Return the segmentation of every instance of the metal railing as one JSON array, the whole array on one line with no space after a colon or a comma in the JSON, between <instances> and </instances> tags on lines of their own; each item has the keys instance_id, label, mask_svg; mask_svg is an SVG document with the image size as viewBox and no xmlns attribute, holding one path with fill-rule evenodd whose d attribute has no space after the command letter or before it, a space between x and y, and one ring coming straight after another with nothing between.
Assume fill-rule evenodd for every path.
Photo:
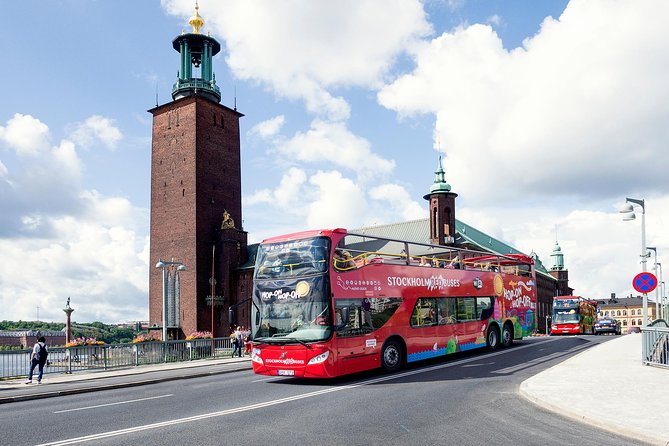
<instances>
[{"instance_id":1,"label":"metal railing","mask_svg":"<svg viewBox=\"0 0 669 446\"><path fill-rule=\"evenodd\" d=\"M197 359L230 357L233 349L230 337L210 339L200 339L188 341L146 342L138 343L69 347L49 347L48 365L44 367L44 374L67 373L95 370L105 370L171 362L191 361ZM27 376L30 368L30 358L32 349L0 351L0 379L15 378Z\"/></svg>"},{"instance_id":2,"label":"metal railing","mask_svg":"<svg viewBox=\"0 0 669 446\"><path fill-rule=\"evenodd\" d=\"M641 329L642 337L642 360L645 365L650 365L660 367L669 368L669 327L666 321L662 320L657 320L648 326Z\"/></svg>"}]
</instances>

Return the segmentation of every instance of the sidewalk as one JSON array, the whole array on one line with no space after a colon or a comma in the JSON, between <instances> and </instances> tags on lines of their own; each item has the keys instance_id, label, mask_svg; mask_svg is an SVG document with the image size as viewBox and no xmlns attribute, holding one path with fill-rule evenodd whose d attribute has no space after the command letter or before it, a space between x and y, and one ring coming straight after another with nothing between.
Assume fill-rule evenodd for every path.
<instances>
[{"instance_id":1,"label":"sidewalk","mask_svg":"<svg viewBox=\"0 0 669 446\"><path fill-rule=\"evenodd\" d=\"M228 373L252 368L250 357L234 358L228 358L218 359L208 359L150 365L103 371L77 372L70 374L61 373L53 374L44 374L41 384L36 384L36 376L33 377L33 383L26 385L26 378L0 381L0 404L35 399L45 398L117 388L136 386L165 381Z\"/></svg>"},{"instance_id":2,"label":"sidewalk","mask_svg":"<svg viewBox=\"0 0 669 446\"><path fill-rule=\"evenodd\" d=\"M520 387L521 395L543 408L618 434L659 445L669 445L669 370L660 368L641 365L641 334L631 334L622 336L589 349L523 382Z\"/></svg>"}]
</instances>

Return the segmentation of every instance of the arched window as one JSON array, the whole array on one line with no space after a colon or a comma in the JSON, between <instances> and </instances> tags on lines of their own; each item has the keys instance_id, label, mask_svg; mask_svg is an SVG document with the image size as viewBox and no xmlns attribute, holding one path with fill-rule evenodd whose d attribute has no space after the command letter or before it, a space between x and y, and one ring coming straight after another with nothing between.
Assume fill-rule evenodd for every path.
<instances>
[{"instance_id":1,"label":"arched window","mask_svg":"<svg viewBox=\"0 0 669 446\"><path fill-rule=\"evenodd\" d=\"M627 326L627 320L623 320L623 326Z\"/></svg>"},{"instance_id":2,"label":"arched window","mask_svg":"<svg viewBox=\"0 0 669 446\"><path fill-rule=\"evenodd\" d=\"M619 310L617 310L617 316L620 316L621 315L621 311Z\"/></svg>"},{"instance_id":3,"label":"arched window","mask_svg":"<svg viewBox=\"0 0 669 446\"><path fill-rule=\"evenodd\" d=\"M633 326L637 324L634 322L637 322L633 319L632 319L631 324L631 326L632 324Z\"/></svg>"},{"instance_id":4,"label":"arched window","mask_svg":"<svg viewBox=\"0 0 669 446\"><path fill-rule=\"evenodd\" d=\"M637 310L637 315L641 315L642 314L642 310L640 309Z\"/></svg>"},{"instance_id":5,"label":"arched window","mask_svg":"<svg viewBox=\"0 0 669 446\"><path fill-rule=\"evenodd\" d=\"M604 313L605 316L608 316L609 314L608 310L607 312L606 310Z\"/></svg>"},{"instance_id":6,"label":"arched window","mask_svg":"<svg viewBox=\"0 0 669 446\"><path fill-rule=\"evenodd\" d=\"M627 316L627 310L623 310L623 316Z\"/></svg>"},{"instance_id":7,"label":"arched window","mask_svg":"<svg viewBox=\"0 0 669 446\"><path fill-rule=\"evenodd\" d=\"M642 319L638 319L638 324L636 325L642 326Z\"/></svg>"}]
</instances>

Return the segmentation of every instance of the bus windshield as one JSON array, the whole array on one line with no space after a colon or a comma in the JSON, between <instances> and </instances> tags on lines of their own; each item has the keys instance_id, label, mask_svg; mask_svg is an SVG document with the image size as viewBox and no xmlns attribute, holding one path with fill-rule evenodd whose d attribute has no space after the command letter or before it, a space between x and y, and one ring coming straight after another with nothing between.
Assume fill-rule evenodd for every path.
<instances>
[{"instance_id":1,"label":"bus windshield","mask_svg":"<svg viewBox=\"0 0 669 446\"><path fill-rule=\"evenodd\" d=\"M307 239L283 242L259 246L256 260L255 279L262 279L304 276L326 273L327 269L330 245L330 241L326 236Z\"/></svg>"},{"instance_id":2,"label":"bus windshield","mask_svg":"<svg viewBox=\"0 0 669 446\"><path fill-rule=\"evenodd\" d=\"M322 341L332 336L332 324L329 277L327 271L329 254L331 243L327 237L316 237L307 239L260 245L257 253L253 295L252 338L257 341L271 343L304 343Z\"/></svg>"},{"instance_id":3,"label":"bus windshield","mask_svg":"<svg viewBox=\"0 0 669 446\"><path fill-rule=\"evenodd\" d=\"M580 315L577 308L572 310L562 311L554 311L552 323L556 324L575 323L580 323Z\"/></svg>"},{"instance_id":4,"label":"bus windshield","mask_svg":"<svg viewBox=\"0 0 669 446\"><path fill-rule=\"evenodd\" d=\"M271 343L302 342L313 342L328 339L332 333L331 313L329 299L329 282L327 274L313 277L285 280L256 280L253 298L255 304L252 331L254 340Z\"/></svg>"}]
</instances>

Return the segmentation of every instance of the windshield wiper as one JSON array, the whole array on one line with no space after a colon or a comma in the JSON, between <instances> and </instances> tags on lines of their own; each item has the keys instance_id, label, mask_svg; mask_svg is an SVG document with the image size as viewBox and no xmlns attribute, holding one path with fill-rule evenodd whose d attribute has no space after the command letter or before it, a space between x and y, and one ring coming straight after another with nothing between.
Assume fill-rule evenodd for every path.
<instances>
[{"instance_id":1,"label":"windshield wiper","mask_svg":"<svg viewBox=\"0 0 669 446\"><path fill-rule=\"evenodd\" d=\"M294 338L290 338L298 342L306 347L310 349L312 348L310 344L300 339Z\"/></svg>"},{"instance_id":2,"label":"windshield wiper","mask_svg":"<svg viewBox=\"0 0 669 446\"><path fill-rule=\"evenodd\" d=\"M312 348L310 344L300 339L295 338L291 337L285 337L285 335L275 335L270 338L259 338L254 340L255 342L259 342L267 344L285 344L293 342L299 343L310 349Z\"/></svg>"}]
</instances>

